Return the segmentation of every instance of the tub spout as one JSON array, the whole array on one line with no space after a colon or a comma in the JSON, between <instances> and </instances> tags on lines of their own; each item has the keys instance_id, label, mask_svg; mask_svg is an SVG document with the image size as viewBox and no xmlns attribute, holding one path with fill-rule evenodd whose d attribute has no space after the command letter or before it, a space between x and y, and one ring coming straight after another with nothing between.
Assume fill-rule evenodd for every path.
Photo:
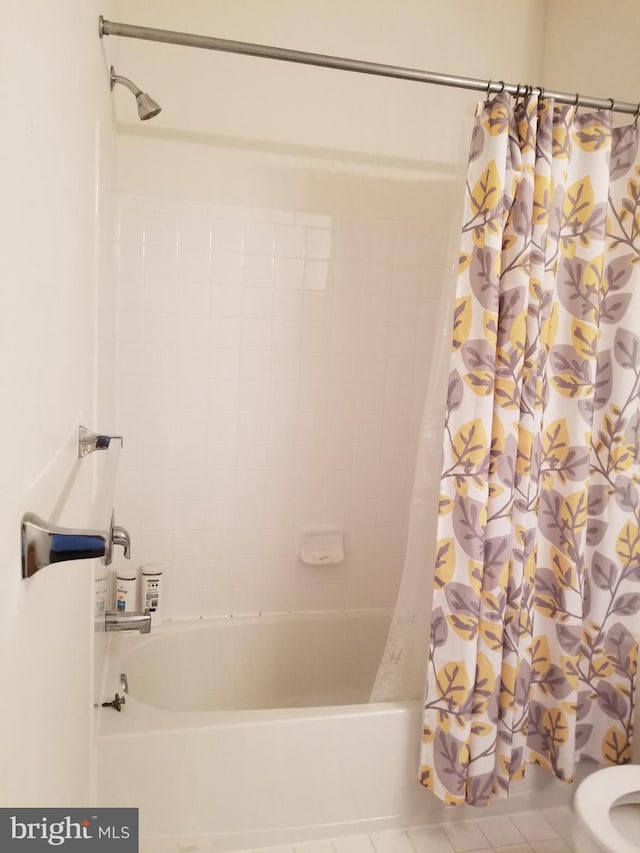
<instances>
[{"instance_id":1,"label":"tub spout","mask_svg":"<svg viewBox=\"0 0 640 853\"><path fill-rule=\"evenodd\" d=\"M151 613L146 609L144 612L120 611L107 611L105 615L105 631L138 631L142 634L150 633L151 629Z\"/></svg>"}]
</instances>

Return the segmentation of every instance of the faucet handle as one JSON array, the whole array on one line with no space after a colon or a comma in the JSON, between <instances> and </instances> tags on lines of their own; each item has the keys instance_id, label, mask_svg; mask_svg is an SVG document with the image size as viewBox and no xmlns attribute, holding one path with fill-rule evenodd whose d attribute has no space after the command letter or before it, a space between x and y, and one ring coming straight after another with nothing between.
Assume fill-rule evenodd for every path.
<instances>
[{"instance_id":1,"label":"faucet handle","mask_svg":"<svg viewBox=\"0 0 640 853\"><path fill-rule=\"evenodd\" d=\"M130 535L126 528L122 527L123 526L112 525L111 530L111 545L119 545L123 547L124 552L124 556L126 559L130 559Z\"/></svg>"},{"instance_id":2,"label":"faucet handle","mask_svg":"<svg viewBox=\"0 0 640 853\"><path fill-rule=\"evenodd\" d=\"M121 697L118 693L116 693L113 701L102 702L102 707L113 707L116 711L120 712L122 708L126 703L126 700L124 696Z\"/></svg>"},{"instance_id":3,"label":"faucet handle","mask_svg":"<svg viewBox=\"0 0 640 853\"><path fill-rule=\"evenodd\" d=\"M104 559L105 565L111 565L113 554L113 546L118 545L122 546L124 551L124 557L130 560L130 535L126 528L121 526L115 525L115 511L112 511L107 538L107 548Z\"/></svg>"}]
</instances>

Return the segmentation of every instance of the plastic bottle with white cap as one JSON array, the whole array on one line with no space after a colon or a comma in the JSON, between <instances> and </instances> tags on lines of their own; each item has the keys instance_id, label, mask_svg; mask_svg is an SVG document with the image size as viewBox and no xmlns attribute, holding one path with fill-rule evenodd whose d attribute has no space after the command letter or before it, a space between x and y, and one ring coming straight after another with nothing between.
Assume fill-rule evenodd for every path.
<instances>
[{"instance_id":1,"label":"plastic bottle with white cap","mask_svg":"<svg viewBox=\"0 0 640 853\"><path fill-rule=\"evenodd\" d=\"M142 610L147 610L150 612L152 625L156 625L160 622L161 615L160 611L162 586L163 566L159 563L146 563L141 566L142 580Z\"/></svg>"},{"instance_id":2,"label":"plastic bottle with white cap","mask_svg":"<svg viewBox=\"0 0 640 853\"><path fill-rule=\"evenodd\" d=\"M117 568L116 575L116 601L115 603L116 611L121 612L135 611L137 600L137 570L128 567L123 565Z\"/></svg>"}]
</instances>

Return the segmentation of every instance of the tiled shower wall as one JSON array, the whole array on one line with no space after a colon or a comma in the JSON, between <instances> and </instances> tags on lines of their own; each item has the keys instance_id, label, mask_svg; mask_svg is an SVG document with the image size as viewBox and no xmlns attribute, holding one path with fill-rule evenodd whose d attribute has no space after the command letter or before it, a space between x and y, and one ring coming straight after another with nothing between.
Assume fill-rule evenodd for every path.
<instances>
[{"instance_id":1,"label":"tiled shower wall","mask_svg":"<svg viewBox=\"0 0 640 853\"><path fill-rule=\"evenodd\" d=\"M451 215L435 215L433 223L340 218L297 211L256 209L120 195L115 245L114 291L117 295L117 373L118 425L125 436L117 519L131 529L135 564L160 560L167 569L163 617L177 618L251 613L393 606L403 562L417 436L440 314L439 297L446 275ZM307 566L298 559L300 528L326 524L344 527L345 561L341 565Z\"/></svg>"}]
</instances>

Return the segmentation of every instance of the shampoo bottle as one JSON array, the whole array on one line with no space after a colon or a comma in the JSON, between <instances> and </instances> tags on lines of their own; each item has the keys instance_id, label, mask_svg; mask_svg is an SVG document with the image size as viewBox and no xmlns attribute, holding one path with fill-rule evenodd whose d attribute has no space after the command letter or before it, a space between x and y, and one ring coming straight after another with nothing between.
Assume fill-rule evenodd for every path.
<instances>
[{"instance_id":1,"label":"shampoo bottle","mask_svg":"<svg viewBox=\"0 0 640 853\"><path fill-rule=\"evenodd\" d=\"M150 610L152 625L157 625L160 620L160 612L163 570L161 564L149 563L141 566L142 574L142 610Z\"/></svg>"},{"instance_id":2,"label":"shampoo bottle","mask_svg":"<svg viewBox=\"0 0 640 853\"><path fill-rule=\"evenodd\" d=\"M123 566L117 569L116 576L116 610L119 612L136 611L137 587L137 571Z\"/></svg>"}]
</instances>

